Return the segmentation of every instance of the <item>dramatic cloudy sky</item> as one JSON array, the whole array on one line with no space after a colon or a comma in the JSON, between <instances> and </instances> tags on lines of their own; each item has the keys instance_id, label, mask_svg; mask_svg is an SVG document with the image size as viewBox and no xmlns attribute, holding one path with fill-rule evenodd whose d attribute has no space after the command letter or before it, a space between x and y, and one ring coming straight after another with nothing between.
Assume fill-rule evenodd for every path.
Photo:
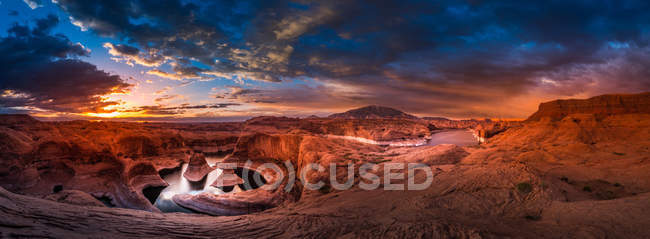
<instances>
[{"instance_id":1,"label":"dramatic cloudy sky","mask_svg":"<svg viewBox=\"0 0 650 239\"><path fill-rule=\"evenodd\" d=\"M370 104L385 105L421 116L523 118L535 111L539 102L557 98L581 98L607 93L632 93L650 90L650 1L586 1L480 1L385 1L309 1L234 0L212 1L184 0L0 0L0 113L29 113L38 117L69 118L114 117L141 120L241 120L255 115L320 116Z\"/></svg>"}]
</instances>

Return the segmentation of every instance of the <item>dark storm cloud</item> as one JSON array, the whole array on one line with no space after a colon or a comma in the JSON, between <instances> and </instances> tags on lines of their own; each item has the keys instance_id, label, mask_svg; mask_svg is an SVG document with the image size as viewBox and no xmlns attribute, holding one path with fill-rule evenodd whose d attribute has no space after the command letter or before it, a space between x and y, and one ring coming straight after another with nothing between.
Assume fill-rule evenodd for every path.
<instances>
[{"instance_id":1,"label":"dark storm cloud","mask_svg":"<svg viewBox=\"0 0 650 239\"><path fill-rule=\"evenodd\" d=\"M254 89L247 89L239 87L233 86L232 88L231 86L231 91L229 94L230 97L235 98L239 97L240 96L253 95L263 93L263 91L262 90Z\"/></svg>"},{"instance_id":2,"label":"dark storm cloud","mask_svg":"<svg viewBox=\"0 0 650 239\"><path fill-rule=\"evenodd\" d=\"M121 44L118 44L114 46L114 49L121 54L126 55L133 56L138 55L139 51L139 49L135 47L130 46Z\"/></svg>"},{"instance_id":3,"label":"dark storm cloud","mask_svg":"<svg viewBox=\"0 0 650 239\"><path fill-rule=\"evenodd\" d=\"M161 105L151 106L145 106L137 107L131 111L137 112L144 111L145 114L154 115L180 115L184 114L186 110L214 109L220 109L241 105L237 103L221 103L219 104L210 104L198 105L182 104L178 106L165 106Z\"/></svg>"},{"instance_id":4,"label":"dark storm cloud","mask_svg":"<svg viewBox=\"0 0 650 239\"><path fill-rule=\"evenodd\" d=\"M7 107L33 107L61 112L101 112L103 107L117 103L115 102L102 102L100 95L123 92L131 85L126 84L120 77L100 70L94 65L73 58L75 57L86 56L90 53L80 44L71 42L67 37L59 34L51 35L50 30L58 23L58 19L51 15L45 18L36 20L33 27L16 24L8 30L8 35L0 40L0 90L4 92L0 98L0 106Z\"/></svg>"},{"instance_id":5,"label":"dark storm cloud","mask_svg":"<svg viewBox=\"0 0 650 239\"><path fill-rule=\"evenodd\" d=\"M650 35L650 2L637 0L611 1L310 1L198 1L182 2L178 0L155 1L143 0L101 1L59 0L58 4L83 26L99 34L126 40L148 52L155 52L175 62L174 73L151 70L152 74L178 79L212 76L240 77L274 82L300 76L314 77L329 83L342 84L360 88L360 94L349 100L382 104L382 95L400 95L404 97L390 99L390 103L410 107L426 96L437 100L428 107L452 108L474 103L496 103L528 92L537 87L562 88L567 95L589 92L588 82L611 86L610 91L648 90L648 71L638 70L626 75L610 73L616 69L641 69L647 66L646 55L634 52L647 52ZM581 70L594 73L591 80L567 76ZM619 84L620 79L604 79L604 77L624 76L636 82L631 84ZM199 68L189 63L187 59L198 61L210 69ZM465 105L444 103L444 101L462 101Z\"/></svg>"},{"instance_id":6,"label":"dark storm cloud","mask_svg":"<svg viewBox=\"0 0 650 239\"><path fill-rule=\"evenodd\" d=\"M176 73L188 78L195 77L199 77L199 74L207 70L205 70L195 66L191 66L175 64L171 67Z\"/></svg>"}]
</instances>

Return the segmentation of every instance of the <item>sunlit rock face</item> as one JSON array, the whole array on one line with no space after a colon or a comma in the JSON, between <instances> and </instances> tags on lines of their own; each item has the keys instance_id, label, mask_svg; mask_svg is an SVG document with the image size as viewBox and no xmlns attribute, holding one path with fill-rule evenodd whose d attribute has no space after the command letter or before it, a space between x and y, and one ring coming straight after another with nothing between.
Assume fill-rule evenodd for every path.
<instances>
[{"instance_id":1,"label":"sunlit rock face","mask_svg":"<svg viewBox=\"0 0 650 239\"><path fill-rule=\"evenodd\" d=\"M650 109L650 92L632 95L604 95L582 100L558 100L540 104L539 109L525 121L523 127L515 127L495 137L495 142L522 143L522 144L534 142L560 144L564 142L579 142L580 144L595 145L601 142L610 142L619 141L630 142L629 147L638 147L647 141L644 136L649 133L648 129Z\"/></svg>"},{"instance_id":2,"label":"sunlit rock face","mask_svg":"<svg viewBox=\"0 0 650 239\"><path fill-rule=\"evenodd\" d=\"M194 194L209 190L220 194L219 188L229 191L240 191L240 178L234 177L224 181L229 185L219 185L216 172L203 160L205 154L214 155L232 152L238 142L239 148L232 158L252 158L261 162L286 160L295 161L298 154L301 137L313 135L336 135L360 140L364 142L386 142L393 146L409 146L424 145L430 133L426 123L408 118L343 119L321 118L300 119L277 117L261 117L250 120L243 126L239 123L191 124L150 124L76 121L57 123L39 122L28 116L8 116L7 121L14 124L0 128L7 136L2 146L8 150L3 163L7 172L1 175L5 180L3 186L11 190L32 195L43 196L51 194L53 186L62 185L65 190L73 189L87 192L111 206L155 211L159 193L169 200L176 194ZM162 180L156 171L163 173L178 167L181 177L172 181L179 182L164 188L169 181ZM279 137L268 137L259 132L287 135ZM208 152L203 154L187 154L196 150ZM215 183L215 187L207 187Z\"/></svg>"},{"instance_id":3,"label":"sunlit rock face","mask_svg":"<svg viewBox=\"0 0 650 239\"><path fill-rule=\"evenodd\" d=\"M274 172L262 171L261 174L249 168L237 168L233 170L225 168L210 186L217 186L225 191L221 194L211 193L206 191L198 193L178 194L173 197L173 202L185 208L188 208L194 211L217 216L226 216L248 214L257 212L276 207L279 203L283 203L285 199L276 196L281 190L273 190L266 186L278 183L280 185L285 178L279 175L274 175ZM220 177L226 175L224 171L235 175ZM225 180L232 179L228 181L222 181Z\"/></svg>"},{"instance_id":4,"label":"sunlit rock face","mask_svg":"<svg viewBox=\"0 0 650 239\"><path fill-rule=\"evenodd\" d=\"M212 184L216 186L237 188L234 193L218 194L206 193L177 195L172 198L175 203L185 208L212 215L239 215L261 211L298 200L302 187L298 184L292 186L289 190L285 190L285 186L294 178L289 178L289 173L283 162L287 161L298 166L302 136L290 135L278 135L254 134L240 139L232 154L225 158L222 162L230 168L222 168L226 173ZM281 174L270 167L260 171L256 171L259 166L268 162L276 163ZM260 176L264 185L254 185L250 182Z\"/></svg>"},{"instance_id":5,"label":"sunlit rock face","mask_svg":"<svg viewBox=\"0 0 650 239\"><path fill-rule=\"evenodd\" d=\"M141 135L133 135L120 138L117 142L117 147L118 153L131 158L156 156L159 155L160 143L153 142L155 141L149 137Z\"/></svg>"},{"instance_id":6,"label":"sunlit rock face","mask_svg":"<svg viewBox=\"0 0 650 239\"><path fill-rule=\"evenodd\" d=\"M650 104L650 93L631 95L607 95L581 100L559 100L541 104L538 111L526 120L521 127L514 127L492 138L489 145L496 149L518 149L521 153L512 157L544 171L548 176L558 180L559 192L555 196L566 201L598 200L619 198L650 191L650 182L644 174L650 169L646 159L650 152L650 112L647 108Z\"/></svg>"},{"instance_id":7,"label":"sunlit rock face","mask_svg":"<svg viewBox=\"0 0 650 239\"><path fill-rule=\"evenodd\" d=\"M185 154L192 151L195 144L204 149L212 147L215 153L231 151L234 146L232 135L237 135L240 123L206 124L144 124L136 123L76 121L66 122L41 122L24 115L1 115L0 124L0 148L5 149L1 152L0 171L0 185L14 192L41 197L51 194L55 187L62 186L64 190L79 190L90 194L111 206L156 211L149 196L155 200L157 192L167 185L160 177L158 171L178 167L189 159Z\"/></svg>"},{"instance_id":8,"label":"sunlit rock face","mask_svg":"<svg viewBox=\"0 0 650 239\"><path fill-rule=\"evenodd\" d=\"M317 135L331 135L357 137L377 141L394 141L428 137L431 131L427 128L427 123L419 120L405 119L344 119L334 118L308 118L304 119L281 117L256 117L246 122L243 132L273 134Z\"/></svg>"},{"instance_id":9,"label":"sunlit rock face","mask_svg":"<svg viewBox=\"0 0 650 239\"><path fill-rule=\"evenodd\" d=\"M197 182L191 182L184 176L187 172L189 167L189 163L183 163L180 169L172 171L173 172L167 174L162 178L170 185L161 191L159 196L155 199L154 206L164 212L180 212L193 213L193 211L182 207L175 203L172 199L175 195L189 194L194 195L202 193L219 194L225 193L216 187L211 186L211 184L207 182L216 181L221 174L221 169L216 169L212 170L206 175L205 180L201 180ZM209 158L206 162L210 161L213 165L217 160L217 158Z\"/></svg>"},{"instance_id":10,"label":"sunlit rock face","mask_svg":"<svg viewBox=\"0 0 650 239\"><path fill-rule=\"evenodd\" d=\"M210 186L222 189L223 191L228 192L232 191L236 186L244 184L244 180L238 175L236 174L234 169L216 169L218 170L222 170L222 173L213 181L212 182Z\"/></svg>"},{"instance_id":11,"label":"sunlit rock face","mask_svg":"<svg viewBox=\"0 0 650 239\"><path fill-rule=\"evenodd\" d=\"M598 96L585 100L556 100L540 104L538 111L529 117L526 121L538 121L547 118L554 121L560 120L565 117L572 114L591 114L599 117L603 117L611 115L630 114L646 114L650 113L650 93L640 93L642 94L622 95L606 95Z\"/></svg>"},{"instance_id":12,"label":"sunlit rock face","mask_svg":"<svg viewBox=\"0 0 650 239\"><path fill-rule=\"evenodd\" d=\"M208 175L211 171L215 170L209 166L205 159L205 156L201 153L195 153L191 155L187 168L183 174L183 177L192 182L199 182L204 180L206 175Z\"/></svg>"}]
</instances>

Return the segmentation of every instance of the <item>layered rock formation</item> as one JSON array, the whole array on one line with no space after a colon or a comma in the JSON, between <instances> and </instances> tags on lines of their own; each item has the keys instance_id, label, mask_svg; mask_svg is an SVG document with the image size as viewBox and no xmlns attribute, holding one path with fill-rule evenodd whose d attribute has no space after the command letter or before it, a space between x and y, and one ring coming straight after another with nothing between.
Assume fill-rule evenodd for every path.
<instances>
[{"instance_id":1,"label":"layered rock formation","mask_svg":"<svg viewBox=\"0 0 650 239\"><path fill-rule=\"evenodd\" d=\"M256 117L245 122L242 130L242 134L252 134L256 133L277 134L318 135L327 135L357 137L374 141L400 143L400 141L409 142L426 139L434 132L445 129L475 129L485 138L492 137L510 127L518 125L518 121L470 120L451 120L443 118L426 117L421 119L391 108L376 106L369 106L338 114L334 114L327 118L309 117L304 119L283 117Z\"/></svg>"},{"instance_id":2,"label":"layered rock formation","mask_svg":"<svg viewBox=\"0 0 650 239\"><path fill-rule=\"evenodd\" d=\"M495 149L504 148L513 148L522 153L510 156L542 171L558 185L557 196L565 201L599 200L626 197L650 191L650 163L650 114L647 110L650 93L633 95L608 95L582 100L558 101L540 104L540 110L527 119L523 126L512 128L494 137L491 141L491 147ZM632 106L630 102L636 102Z\"/></svg>"},{"instance_id":3,"label":"layered rock formation","mask_svg":"<svg viewBox=\"0 0 650 239\"><path fill-rule=\"evenodd\" d=\"M95 198L91 195L82 191L74 190L64 190L59 192L49 195L43 198L45 199L53 201L75 205L86 206L105 207L105 204Z\"/></svg>"},{"instance_id":4,"label":"layered rock formation","mask_svg":"<svg viewBox=\"0 0 650 239\"><path fill-rule=\"evenodd\" d=\"M304 119L281 117L257 117L246 122L243 131L245 135L258 133L273 134L317 135L327 135L348 136L364 138L377 141L398 141L402 140L423 138L431 135L431 130L427 127L427 123L419 120L399 119L369 119L365 120L355 119L346 119L312 118Z\"/></svg>"},{"instance_id":5,"label":"layered rock formation","mask_svg":"<svg viewBox=\"0 0 650 239\"><path fill-rule=\"evenodd\" d=\"M183 176L184 177L191 182L198 182L204 180L209 173L214 170L212 167L210 167L205 159L205 156L201 153L195 153L191 155L188 166Z\"/></svg>"},{"instance_id":6,"label":"layered rock formation","mask_svg":"<svg viewBox=\"0 0 650 239\"><path fill-rule=\"evenodd\" d=\"M538 121L544 118L548 118L555 121L560 120L565 117L572 114L591 114L600 117L604 117L612 115L629 114L646 114L650 113L650 92L646 93L621 95L604 95L598 96L585 100L572 99L566 100L557 100L540 104L539 110L529 117L526 121Z\"/></svg>"},{"instance_id":7,"label":"layered rock formation","mask_svg":"<svg viewBox=\"0 0 650 239\"><path fill-rule=\"evenodd\" d=\"M219 175L215 181L211 183L211 186L214 187L221 188L223 191L228 192L233 191L234 187L239 185L244 184L244 180L239 176L236 174L234 169L226 169L222 168L222 173L220 174Z\"/></svg>"},{"instance_id":8,"label":"layered rock formation","mask_svg":"<svg viewBox=\"0 0 650 239\"><path fill-rule=\"evenodd\" d=\"M208 124L189 125L77 121L65 122L41 122L24 115L2 115L0 122L0 148L2 148L0 164L0 185L14 192L41 197L53 193L54 189L60 187L64 190L78 190L88 193L112 206L119 207L157 211L143 191L150 192L155 200L155 192L167 185L160 177L158 172L180 167L181 163L187 160L185 153L194 150L196 141L201 141L200 148L209 148L209 144L214 144L215 152L231 151L236 140L218 140L214 138L225 139L239 134L240 123ZM220 135L223 130L229 131Z\"/></svg>"},{"instance_id":9,"label":"layered rock formation","mask_svg":"<svg viewBox=\"0 0 650 239\"><path fill-rule=\"evenodd\" d=\"M278 206L282 204L296 201L300 194L300 185L292 185L290 190L285 190L286 185L295 180L295 176L289 176L289 172L282 162L287 161L297 164L302 136L286 135L273 136L264 134L254 134L256 135L241 137L233 153L223 160L221 165L227 165L226 171L239 169L252 170L260 174L266 183L259 188L232 194L220 194L204 193L196 195L176 195L173 199L177 204L190 209L212 215L238 215L261 211ZM276 168L266 168L260 167L265 163L275 163Z\"/></svg>"},{"instance_id":10,"label":"layered rock formation","mask_svg":"<svg viewBox=\"0 0 650 239\"><path fill-rule=\"evenodd\" d=\"M428 123L431 130L460 129L471 129L475 131L478 137L485 140L494 136L504 131L509 128L518 126L522 123L517 120L495 120L487 119L479 120L475 119L465 120L452 120L444 118L438 117L423 117L422 119Z\"/></svg>"}]
</instances>

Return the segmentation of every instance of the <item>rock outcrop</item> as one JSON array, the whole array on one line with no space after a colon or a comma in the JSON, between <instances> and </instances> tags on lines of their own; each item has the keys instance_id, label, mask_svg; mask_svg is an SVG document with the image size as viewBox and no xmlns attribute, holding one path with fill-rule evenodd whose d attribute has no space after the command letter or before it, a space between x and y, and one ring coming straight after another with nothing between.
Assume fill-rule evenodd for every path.
<instances>
[{"instance_id":1,"label":"rock outcrop","mask_svg":"<svg viewBox=\"0 0 650 239\"><path fill-rule=\"evenodd\" d=\"M538 111L529 117L526 121L538 121L544 118L548 118L553 121L557 121L571 114L592 114L601 117L612 115L631 114L646 114L650 113L650 92L637 94L602 95L583 100L578 99L560 100L552 101L540 104Z\"/></svg>"},{"instance_id":2,"label":"rock outcrop","mask_svg":"<svg viewBox=\"0 0 650 239\"><path fill-rule=\"evenodd\" d=\"M298 161L302 137L293 135L277 135L255 134L256 135L241 137L233 153L223 160L220 165L226 165L224 177L230 182L218 182L219 178L214 183L218 186L233 186L235 182L241 182L236 185L241 185L246 182L238 175L232 176L227 175L237 169L251 170L260 174L266 183L260 187L236 193L224 194L203 193L196 195L177 195L173 197L174 202L183 207L207 214L220 216L227 215L239 215L262 211L271 208L287 203L294 202L299 198L301 187L297 185L292 185L289 190L285 190L286 185L295 182L295 175L291 175L283 162L287 161L295 165ZM265 168L261 166L265 163L274 163L275 168Z\"/></svg>"},{"instance_id":3,"label":"rock outcrop","mask_svg":"<svg viewBox=\"0 0 650 239\"><path fill-rule=\"evenodd\" d=\"M192 182L198 182L204 180L209 173L214 170L212 167L210 167L205 159L205 156L201 153L193 153L190 158L187 169L183 175L186 179Z\"/></svg>"},{"instance_id":4,"label":"rock outcrop","mask_svg":"<svg viewBox=\"0 0 650 239\"><path fill-rule=\"evenodd\" d=\"M13 192L40 197L51 195L54 187L61 186L66 190L77 190L85 192L112 206L155 211L150 199L143 192L153 196L162 187L167 185L160 177L158 172L177 167L187 160L185 152L204 149L216 154L232 151L241 129L242 123L187 124L101 122L74 121L62 122L41 122L25 115L0 115L0 185Z\"/></svg>"},{"instance_id":5,"label":"rock outcrop","mask_svg":"<svg viewBox=\"0 0 650 239\"><path fill-rule=\"evenodd\" d=\"M49 195L43 198L45 199L62 203L65 203L75 205L84 206L107 207L103 203L95 198L91 195L87 193L81 191L75 190L64 190L59 192Z\"/></svg>"},{"instance_id":6,"label":"rock outcrop","mask_svg":"<svg viewBox=\"0 0 650 239\"><path fill-rule=\"evenodd\" d=\"M244 184L244 180L235 173L234 169L222 169L222 173L220 174L219 175L215 181L211 183L212 188L213 187L222 188L231 187L230 190L232 190L232 187L239 185Z\"/></svg>"}]
</instances>

